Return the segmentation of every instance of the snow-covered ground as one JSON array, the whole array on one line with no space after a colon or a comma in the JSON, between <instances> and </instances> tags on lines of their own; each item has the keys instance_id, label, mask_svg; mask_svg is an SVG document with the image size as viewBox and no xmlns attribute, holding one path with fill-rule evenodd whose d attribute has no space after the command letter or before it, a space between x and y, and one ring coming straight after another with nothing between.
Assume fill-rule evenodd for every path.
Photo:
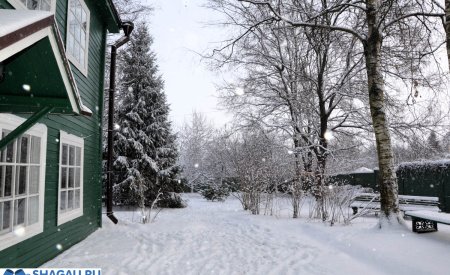
<instances>
[{"instance_id":1,"label":"snow-covered ground","mask_svg":"<svg viewBox=\"0 0 450 275\"><path fill-rule=\"evenodd\" d=\"M290 219L284 210L278 217L268 216L255 216L243 210L238 200L230 197L226 202L209 202L196 195L183 195L189 202L189 208L183 209L163 210L157 217L154 223L143 225L135 221L137 213L116 210L115 214L119 219L119 225L114 225L105 217L103 221L103 227L82 242L46 264L41 268L101 268L104 275L123 274L274 274L392 274L400 275L429 274L450 274L450 226L439 225L439 231L434 233L418 234L411 232L410 228L380 231L374 228L378 220L373 216L355 219L350 226L336 225L331 227L320 222L307 219L307 205L304 205L301 219Z\"/></svg>"}]
</instances>

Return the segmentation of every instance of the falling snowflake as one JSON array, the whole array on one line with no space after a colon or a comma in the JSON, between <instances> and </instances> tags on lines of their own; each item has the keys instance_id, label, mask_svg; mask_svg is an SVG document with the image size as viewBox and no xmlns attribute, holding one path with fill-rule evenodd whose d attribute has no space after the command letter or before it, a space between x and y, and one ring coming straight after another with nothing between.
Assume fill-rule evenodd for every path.
<instances>
[{"instance_id":1,"label":"falling snowflake","mask_svg":"<svg viewBox=\"0 0 450 275\"><path fill-rule=\"evenodd\" d=\"M326 131L324 135L324 137L326 140L330 140L334 138L333 133L330 131Z\"/></svg>"},{"instance_id":2,"label":"falling snowflake","mask_svg":"<svg viewBox=\"0 0 450 275\"><path fill-rule=\"evenodd\" d=\"M236 88L235 90L235 94L239 96L245 95L244 94L244 89L242 88Z\"/></svg>"}]
</instances>

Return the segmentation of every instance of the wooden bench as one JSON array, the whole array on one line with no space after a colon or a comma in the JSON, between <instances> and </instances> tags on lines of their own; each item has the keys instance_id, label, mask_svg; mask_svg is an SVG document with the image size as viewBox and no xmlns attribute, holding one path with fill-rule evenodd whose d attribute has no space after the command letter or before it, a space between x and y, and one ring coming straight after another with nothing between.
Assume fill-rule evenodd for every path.
<instances>
[{"instance_id":1,"label":"wooden bench","mask_svg":"<svg viewBox=\"0 0 450 275\"><path fill-rule=\"evenodd\" d=\"M418 233L429 232L433 232L438 230L437 223L441 223L443 224L450 225L450 214L438 212L423 210L417 211L409 211L405 212L405 216L408 216L412 218L412 231Z\"/></svg>"},{"instance_id":2,"label":"wooden bench","mask_svg":"<svg viewBox=\"0 0 450 275\"><path fill-rule=\"evenodd\" d=\"M402 212L410 211L427 210L433 212L439 212L439 201L438 197L413 196L405 195L399 195L399 207ZM358 214L358 209L373 211L376 215L380 210L380 195L373 193L362 193L356 197L350 205L353 210L354 215Z\"/></svg>"}]
</instances>

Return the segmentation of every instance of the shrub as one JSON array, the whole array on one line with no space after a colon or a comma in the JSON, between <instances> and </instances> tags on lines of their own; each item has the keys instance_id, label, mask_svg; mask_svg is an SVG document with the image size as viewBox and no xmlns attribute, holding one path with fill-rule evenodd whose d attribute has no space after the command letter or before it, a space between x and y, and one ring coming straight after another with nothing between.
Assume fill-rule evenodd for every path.
<instances>
[{"instance_id":1,"label":"shrub","mask_svg":"<svg viewBox=\"0 0 450 275\"><path fill-rule=\"evenodd\" d=\"M209 184L201 184L199 187L199 193L206 199L212 201L216 201L214 200L221 201L225 201L226 198L230 195L230 191L228 185L224 183L220 184L211 183Z\"/></svg>"},{"instance_id":2,"label":"shrub","mask_svg":"<svg viewBox=\"0 0 450 275\"><path fill-rule=\"evenodd\" d=\"M162 198L157 201L157 206L163 208L183 208L187 207L187 202L184 200L183 200L179 194L172 192L171 191L168 195L168 196Z\"/></svg>"}]
</instances>

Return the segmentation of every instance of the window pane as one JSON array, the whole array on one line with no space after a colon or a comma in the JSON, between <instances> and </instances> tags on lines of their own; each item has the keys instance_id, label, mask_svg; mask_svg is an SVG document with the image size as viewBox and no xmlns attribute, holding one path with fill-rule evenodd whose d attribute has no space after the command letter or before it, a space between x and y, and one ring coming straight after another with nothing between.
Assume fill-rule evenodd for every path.
<instances>
[{"instance_id":1,"label":"window pane","mask_svg":"<svg viewBox=\"0 0 450 275\"><path fill-rule=\"evenodd\" d=\"M47 0L42 0L40 10L49 11L50 11L50 2L45 1Z\"/></svg>"},{"instance_id":2,"label":"window pane","mask_svg":"<svg viewBox=\"0 0 450 275\"><path fill-rule=\"evenodd\" d=\"M20 199L15 201L14 210L14 226L24 224L25 220L26 201L26 199Z\"/></svg>"},{"instance_id":3,"label":"window pane","mask_svg":"<svg viewBox=\"0 0 450 275\"><path fill-rule=\"evenodd\" d=\"M80 63L82 67L85 67L85 51L82 49L80 49Z\"/></svg>"},{"instance_id":4,"label":"window pane","mask_svg":"<svg viewBox=\"0 0 450 275\"><path fill-rule=\"evenodd\" d=\"M0 162L12 162L12 153L14 142L13 143L9 145L4 149L0 152ZM2 139L6 137L11 131L3 130L2 133Z\"/></svg>"},{"instance_id":5,"label":"window pane","mask_svg":"<svg viewBox=\"0 0 450 275\"><path fill-rule=\"evenodd\" d=\"M21 2L25 5L23 6L27 6L27 3L26 5L27 0L21 0Z\"/></svg>"},{"instance_id":6,"label":"window pane","mask_svg":"<svg viewBox=\"0 0 450 275\"><path fill-rule=\"evenodd\" d=\"M75 39L79 44L81 40L81 27L77 21L77 24L75 26L75 31L74 36L75 34Z\"/></svg>"},{"instance_id":7,"label":"window pane","mask_svg":"<svg viewBox=\"0 0 450 275\"><path fill-rule=\"evenodd\" d=\"M75 147L73 146L69 146L69 165L73 166L75 163Z\"/></svg>"},{"instance_id":8,"label":"window pane","mask_svg":"<svg viewBox=\"0 0 450 275\"><path fill-rule=\"evenodd\" d=\"M31 136L31 142L30 159L30 163L39 164L40 162L40 148L41 138L39 137Z\"/></svg>"},{"instance_id":9,"label":"window pane","mask_svg":"<svg viewBox=\"0 0 450 275\"><path fill-rule=\"evenodd\" d=\"M74 56L77 61L81 60L80 59L79 56L80 44L79 46L78 42L75 41Z\"/></svg>"},{"instance_id":10,"label":"window pane","mask_svg":"<svg viewBox=\"0 0 450 275\"><path fill-rule=\"evenodd\" d=\"M0 165L0 198L4 197L4 184L5 166ZM1 223L1 219L0 217L0 221ZM1 208L0 211L1 213Z\"/></svg>"},{"instance_id":11,"label":"window pane","mask_svg":"<svg viewBox=\"0 0 450 275\"><path fill-rule=\"evenodd\" d=\"M65 212L66 210L67 193L67 191L61 191L60 204L60 212Z\"/></svg>"},{"instance_id":12,"label":"window pane","mask_svg":"<svg viewBox=\"0 0 450 275\"><path fill-rule=\"evenodd\" d=\"M75 174L74 172L75 168L69 168L69 179L68 186L69 188L73 188L74 186L74 174Z\"/></svg>"},{"instance_id":13,"label":"window pane","mask_svg":"<svg viewBox=\"0 0 450 275\"><path fill-rule=\"evenodd\" d=\"M82 18L81 22L83 26L83 27L86 31L87 21L87 15L84 9L82 9Z\"/></svg>"},{"instance_id":14,"label":"window pane","mask_svg":"<svg viewBox=\"0 0 450 275\"><path fill-rule=\"evenodd\" d=\"M38 7L38 0L28 0L27 8L31 10L36 10Z\"/></svg>"},{"instance_id":15,"label":"window pane","mask_svg":"<svg viewBox=\"0 0 450 275\"><path fill-rule=\"evenodd\" d=\"M69 190L68 193L68 206L67 210L72 210L73 208L74 191L73 190Z\"/></svg>"},{"instance_id":16,"label":"window pane","mask_svg":"<svg viewBox=\"0 0 450 275\"><path fill-rule=\"evenodd\" d=\"M61 168L61 188L67 188L67 169L68 168L65 167Z\"/></svg>"},{"instance_id":17,"label":"window pane","mask_svg":"<svg viewBox=\"0 0 450 275\"><path fill-rule=\"evenodd\" d=\"M80 208L80 190L78 189L79 190L75 190L74 206L75 210L76 209Z\"/></svg>"},{"instance_id":18,"label":"window pane","mask_svg":"<svg viewBox=\"0 0 450 275\"><path fill-rule=\"evenodd\" d=\"M75 12L75 6L76 0L71 0L70 3L70 10L74 12Z\"/></svg>"},{"instance_id":19,"label":"window pane","mask_svg":"<svg viewBox=\"0 0 450 275\"><path fill-rule=\"evenodd\" d=\"M15 186L16 190L15 191L16 195L22 195L26 194L26 184L27 168L29 167L23 166L18 166L16 172L16 182Z\"/></svg>"},{"instance_id":20,"label":"window pane","mask_svg":"<svg viewBox=\"0 0 450 275\"><path fill-rule=\"evenodd\" d=\"M81 169L80 168L76 168L75 171L75 187L80 187L81 171Z\"/></svg>"},{"instance_id":21,"label":"window pane","mask_svg":"<svg viewBox=\"0 0 450 275\"><path fill-rule=\"evenodd\" d=\"M13 167L11 166L6 166L5 171L5 183L4 196L7 197L12 195L12 187L13 171Z\"/></svg>"},{"instance_id":22,"label":"window pane","mask_svg":"<svg viewBox=\"0 0 450 275\"><path fill-rule=\"evenodd\" d=\"M1 229L3 230L11 228L11 224L10 226L11 220L11 202L9 201L3 203L2 220L2 227Z\"/></svg>"},{"instance_id":23,"label":"window pane","mask_svg":"<svg viewBox=\"0 0 450 275\"><path fill-rule=\"evenodd\" d=\"M81 166L81 149L80 147L76 147L76 166Z\"/></svg>"},{"instance_id":24,"label":"window pane","mask_svg":"<svg viewBox=\"0 0 450 275\"><path fill-rule=\"evenodd\" d=\"M1 156L0 158L2 162L9 162L9 163L13 162L13 157L14 153L13 152L15 141L11 143L1 152ZM3 130L2 134L2 138L6 137L10 132L11 131Z\"/></svg>"},{"instance_id":25,"label":"window pane","mask_svg":"<svg viewBox=\"0 0 450 275\"><path fill-rule=\"evenodd\" d=\"M79 1L73 0L76 1L76 16L79 22L80 21L81 23L82 17L82 9L81 5Z\"/></svg>"},{"instance_id":26,"label":"window pane","mask_svg":"<svg viewBox=\"0 0 450 275\"><path fill-rule=\"evenodd\" d=\"M67 160L68 146L65 144L63 144L62 147L62 157L61 155L62 161L62 165L67 165Z\"/></svg>"},{"instance_id":27,"label":"window pane","mask_svg":"<svg viewBox=\"0 0 450 275\"><path fill-rule=\"evenodd\" d=\"M69 51L73 56L74 54L74 38L72 34L69 34L69 43L68 41L69 46L68 44Z\"/></svg>"},{"instance_id":28,"label":"window pane","mask_svg":"<svg viewBox=\"0 0 450 275\"><path fill-rule=\"evenodd\" d=\"M75 27L77 23L77 21L76 21L74 13L71 10L69 17L69 26L70 24L69 29L70 33L75 34Z\"/></svg>"},{"instance_id":29,"label":"window pane","mask_svg":"<svg viewBox=\"0 0 450 275\"><path fill-rule=\"evenodd\" d=\"M28 225L30 225L38 222L39 220L39 196L29 197L28 208Z\"/></svg>"},{"instance_id":30,"label":"window pane","mask_svg":"<svg viewBox=\"0 0 450 275\"><path fill-rule=\"evenodd\" d=\"M80 43L82 48L85 49L86 47L86 33L85 31L81 31Z\"/></svg>"},{"instance_id":31,"label":"window pane","mask_svg":"<svg viewBox=\"0 0 450 275\"><path fill-rule=\"evenodd\" d=\"M19 136L17 147L18 145L17 152L17 163L28 163L28 157L27 159L28 153L28 143L29 137L28 135L24 135L20 137Z\"/></svg>"},{"instance_id":32,"label":"window pane","mask_svg":"<svg viewBox=\"0 0 450 275\"><path fill-rule=\"evenodd\" d=\"M29 187L29 194L37 194L39 191L39 179L40 171L39 167L30 167Z\"/></svg>"}]
</instances>

